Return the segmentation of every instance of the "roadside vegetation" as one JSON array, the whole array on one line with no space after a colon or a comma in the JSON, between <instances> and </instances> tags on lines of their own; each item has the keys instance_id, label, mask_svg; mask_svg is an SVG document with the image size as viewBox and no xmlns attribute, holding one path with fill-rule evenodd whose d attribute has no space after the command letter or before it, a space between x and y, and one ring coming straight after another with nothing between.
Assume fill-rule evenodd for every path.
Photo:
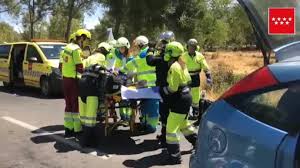
<instances>
[{"instance_id":1,"label":"roadside vegetation","mask_svg":"<svg viewBox=\"0 0 300 168\"><path fill-rule=\"evenodd\" d=\"M212 87L206 86L205 81L205 76L202 72L201 76L202 78L201 85L202 89L206 90L210 99L214 100L219 97L234 84L252 72L263 66L263 57L260 51L219 51L217 52L205 52L204 55L212 71L213 83ZM275 62L274 57L271 58L271 63Z\"/></svg>"}]
</instances>

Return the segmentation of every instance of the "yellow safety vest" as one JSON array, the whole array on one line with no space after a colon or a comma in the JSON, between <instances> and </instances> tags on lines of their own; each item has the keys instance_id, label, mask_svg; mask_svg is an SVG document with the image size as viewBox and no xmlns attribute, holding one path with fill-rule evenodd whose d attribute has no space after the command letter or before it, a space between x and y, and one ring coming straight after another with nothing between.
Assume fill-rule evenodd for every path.
<instances>
[{"instance_id":1,"label":"yellow safety vest","mask_svg":"<svg viewBox=\"0 0 300 168\"><path fill-rule=\"evenodd\" d=\"M188 85L191 80L191 76L190 76L187 68L182 68L180 64L176 61L171 66L168 72L167 79L168 87L168 91L172 93L173 93L178 91L180 87L184 87Z\"/></svg>"},{"instance_id":2,"label":"yellow safety vest","mask_svg":"<svg viewBox=\"0 0 300 168\"><path fill-rule=\"evenodd\" d=\"M76 69L76 65L81 64L82 64L81 54L82 52L81 48L76 44L72 43L71 43L67 45L61 54L62 68L62 75L65 77L72 78L76 78L81 75L77 73Z\"/></svg>"},{"instance_id":3,"label":"yellow safety vest","mask_svg":"<svg viewBox=\"0 0 300 168\"><path fill-rule=\"evenodd\" d=\"M154 67L149 66L146 61L146 57L140 57L140 55L127 63L122 71L126 73L131 72L135 72L135 73L137 76L137 81L141 81L143 80L147 82L146 86L149 87L155 86L156 78L156 68ZM144 52L148 49L141 50L140 54L143 52Z\"/></svg>"},{"instance_id":4,"label":"yellow safety vest","mask_svg":"<svg viewBox=\"0 0 300 168\"><path fill-rule=\"evenodd\" d=\"M200 52L196 51L196 55L194 56L190 56L188 52L185 52L182 57L187 66L188 72L189 70L190 75L197 75L202 71L200 70L208 71L209 69L209 67L205 59L205 58Z\"/></svg>"}]
</instances>

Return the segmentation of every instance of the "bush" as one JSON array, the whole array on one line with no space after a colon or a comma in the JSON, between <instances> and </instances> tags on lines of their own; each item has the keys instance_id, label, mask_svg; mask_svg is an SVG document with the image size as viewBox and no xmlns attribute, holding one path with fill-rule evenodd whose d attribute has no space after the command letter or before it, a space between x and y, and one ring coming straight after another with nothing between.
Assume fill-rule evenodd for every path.
<instances>
[{"instance_id":1,"label":"bush","mask_svg":"<svg viewBox=\"0 0 300 168\"><path fill-rule=\"evenodd\" d=\"M207 86L205 86L205 90L208 90L214 99L220 96L233 85L243 78L245 75L234 74L232 69L229 68L231 67L225 64L218 64L218 66L213 69L212 68L212 72L213 84L211 88L207 88Z\"/></svg>"}]
</instances>

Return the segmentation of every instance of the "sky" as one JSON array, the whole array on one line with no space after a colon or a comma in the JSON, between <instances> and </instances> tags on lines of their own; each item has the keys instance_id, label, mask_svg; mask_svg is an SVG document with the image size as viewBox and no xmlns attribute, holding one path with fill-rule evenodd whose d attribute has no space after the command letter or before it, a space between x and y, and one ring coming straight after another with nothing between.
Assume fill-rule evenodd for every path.
<instances>
[{"instance_id":1,"label":"sky","mask_svg":"<svg viewBox=\"0 0 300 168\"><path fill-rule=\"evenodd\" d=\"M95 25L99 24L99 18L102 18L104 13L104 9L99 5L95 10L91 16L86 13L84 15L84 28L89 29L91 29L95 27ZM0 13L0 22L5 22L9 24L13 27L15 31L20 32L22 32L23 28L22 27L21 18L17 19L10 16L6 13ZM46 20L49 20L49 17L47 17Z\"/></svg>"}]
</instances>

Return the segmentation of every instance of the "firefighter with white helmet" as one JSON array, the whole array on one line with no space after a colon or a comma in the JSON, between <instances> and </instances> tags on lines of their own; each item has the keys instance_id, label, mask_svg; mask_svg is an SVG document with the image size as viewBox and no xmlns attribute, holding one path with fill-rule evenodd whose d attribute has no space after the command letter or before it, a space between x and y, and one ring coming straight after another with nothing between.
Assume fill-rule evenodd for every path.
<instances>
[{"instance_id":1,"label":"firefighter with white helmet","mask_svg":"<svg viewBox=\"0 0 300 168\"><path fill-rule=\"evenodd\" d=\"M110 53L106 58L107 58L106 63L107 61L107 69L109 69L117 73L122 69L125 67L126 63L133 59L129 52L130 47L130 43L128 39L124 37L121 37L117 39L113 49L112 49ZM128 122L129 121L132 114L132 109L123 107L123 108L118 109L120 110L120 114L121 120ZM124 100L120 102L120 106L124 106L128 105L129 102Z\"/></svg>"},{"instance_id":2,"label":"firefighter with white helmet","mask_svg":"<svg viewBox=\"0 0 300 168\"><path fill-rule=\"evenodd\" d=\"M201 53L197 51L198 45L198 43L196 39L189 39L187 43L187 49L188 51L183 54L183 60L186 62L189 73L191 77L192 81L190 85L191 89L192 101L193 114L193 118L197 119L196 118L197 115L201 116L201 114L199 114L199 103L201 95L200 80L200 74L202 70L205 72L206 77L206 81L209 86L212 82L212 80L210 70L205 58Z\"/></svg>"},{"instance_id":3,"label":"firefighter with white helmet","mask_svg":"<svg viewBox=\"0 0 300 168\"><path fill-rule=\"evenodd\" d=\"M147 64L146 58L148 50L148 45L149 41L147 37L146 37L142 35L140 36L139 36L135 39L135 43L138 47L140 51L138 55L132 61L128 62L122 71L128 74L131 73L135 73L138 84L138 87L152 87L156 86L156 76L155 67L152 67ZM148 133L152 133L156 131L157 123L158 125L159 109L159 101L154 99L148 99L146 100L142 100L141 103L141 111L142 115L141 118L142 129Z\"/></svg>"}]
</instances>

